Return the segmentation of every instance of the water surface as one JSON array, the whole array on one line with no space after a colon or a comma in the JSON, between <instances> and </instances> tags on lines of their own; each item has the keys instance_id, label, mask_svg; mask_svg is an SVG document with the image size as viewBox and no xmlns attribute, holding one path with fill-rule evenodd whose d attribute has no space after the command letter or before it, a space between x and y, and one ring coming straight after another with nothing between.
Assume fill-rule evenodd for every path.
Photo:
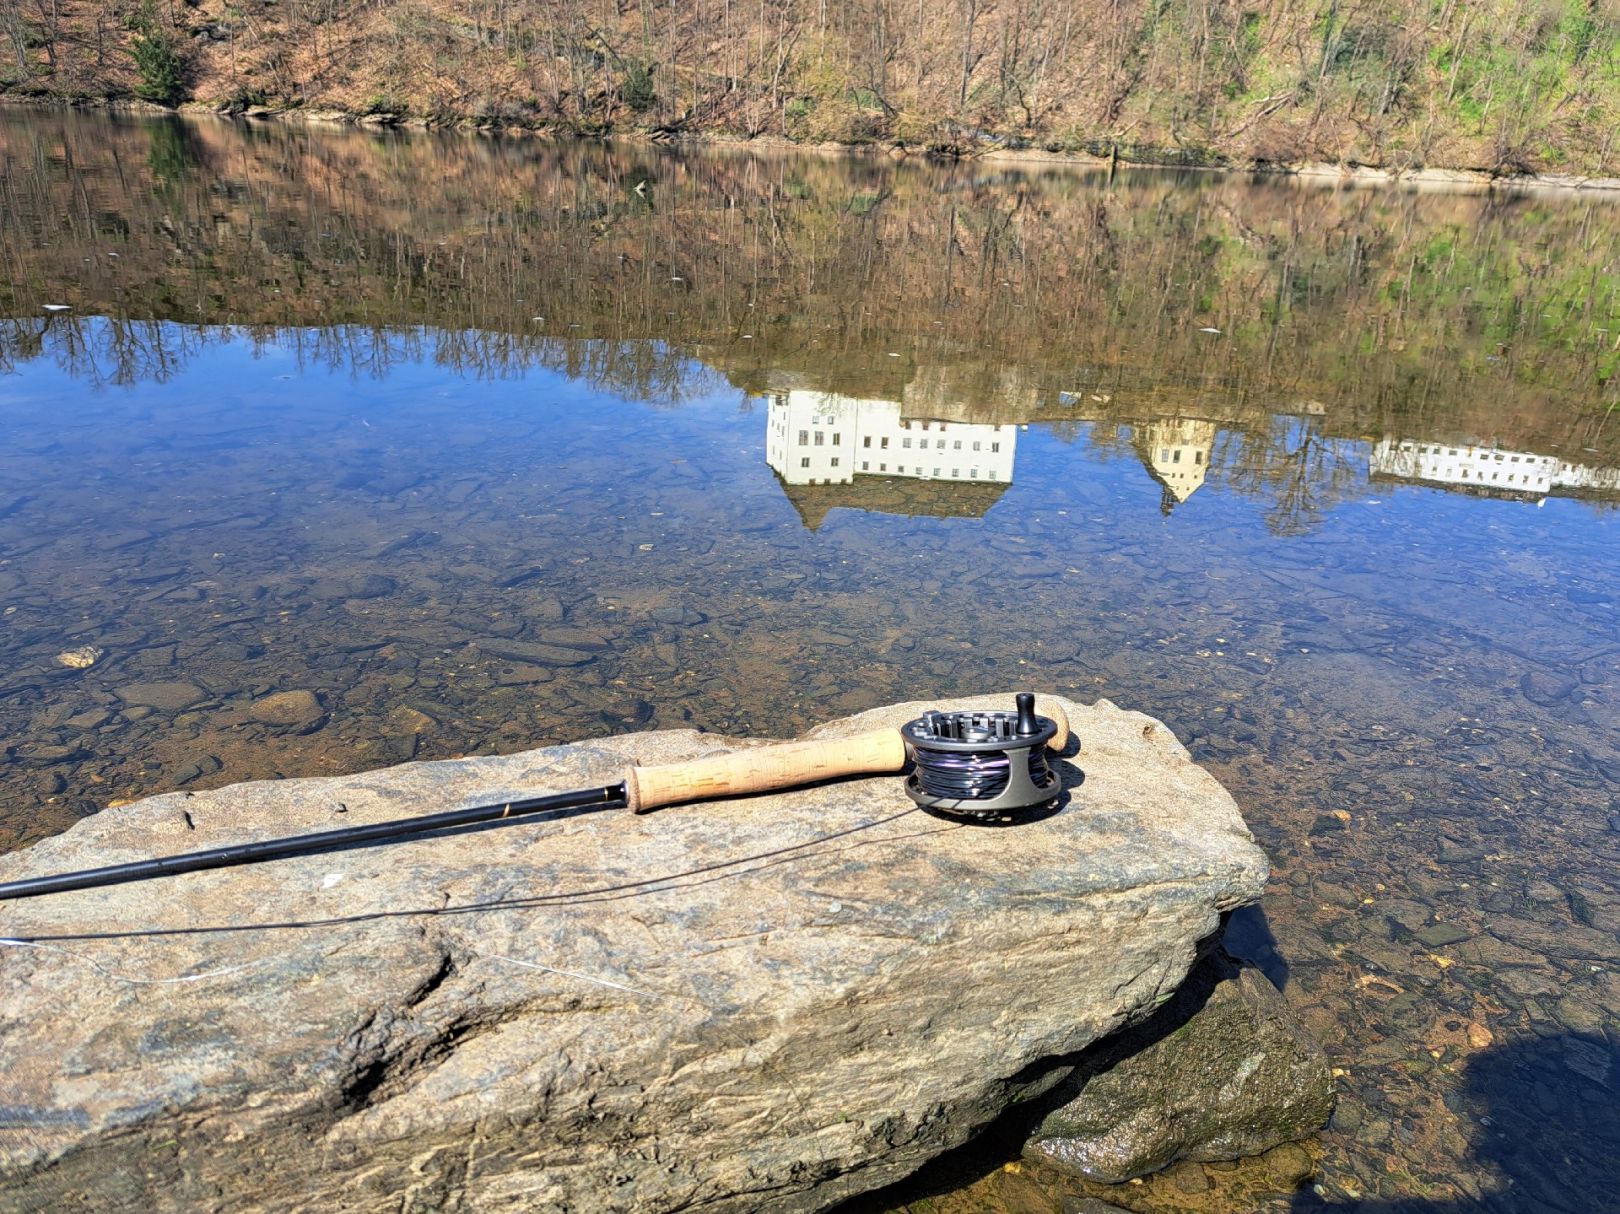
<instances>
[{"instance_id":1,"label":"water surface","mask_svg":"<svg viewBox=\"0 0 1620 1214\"><path fill-rule=\"evenodd\" d=\"M1132 1210L1335 1208L1590 1210L1616 1185L1620 1026L1620 590L1620 206L1579 195L1499 197L1307 188L1282 180L1071 173L53 116L0 113L0 846L21 846L107 804L166 790L545 744L613 731L683 726L775 737L871 705L1031 685L1159 715L1234 794L1276 867L1272 891L1235 931L1323 1040L1342 1072L1340 1112L1321 1143L1317 1189L1278 1197L1251 1173L1199 1167L1106 1194ZM1078 1186L982 1153L893 1200L972 1180L945 1208L1057 1209ZM310 691L292 720L264 711L266 696Z\"/></svg>"}]
</instances>

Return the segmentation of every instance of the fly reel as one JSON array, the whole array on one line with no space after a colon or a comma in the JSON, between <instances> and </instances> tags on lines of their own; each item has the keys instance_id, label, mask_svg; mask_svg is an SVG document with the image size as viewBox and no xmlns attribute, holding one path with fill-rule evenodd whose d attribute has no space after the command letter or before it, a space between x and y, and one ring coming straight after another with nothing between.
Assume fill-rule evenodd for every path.
<instances>
[{"instance_id":1,"label":"fly reel","mask_svg":"<svg viewBox=\"0 0 1620 1214\"><path fill-rule=\"evenodd\" d=\"M1035 714L1033 693L1016 695L1017 711L933 711L904 725L900 731L915 768L906 783L907 794L922 808L947 815L981 821L1008 818L1052 803L1061 793L1062 779L1047 761L1046 746L1059 733L1056 721Z\"/></svg>"}]
</instances>

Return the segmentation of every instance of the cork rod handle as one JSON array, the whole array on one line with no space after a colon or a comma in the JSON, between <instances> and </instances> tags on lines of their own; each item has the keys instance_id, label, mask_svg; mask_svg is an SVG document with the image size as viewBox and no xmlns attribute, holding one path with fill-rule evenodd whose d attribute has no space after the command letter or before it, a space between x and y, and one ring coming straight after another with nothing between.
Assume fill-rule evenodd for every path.
<instances>
[{"instance_id":1,"label":"cork rod handle","mask_svg":"<svg viewBox=\"0 0 1620 1214\"><path fill-rule=\"evenodd\" d=\"M666 805L786 788L841 776L901 770L906 760L905 746L898 729L886 729L849 738L801 742L747 749L678 764L631 768L626 780L629 806L637 814Z\"/></svg>"},{"instance_id":2,"label":"cork rod handle","mask_svg":"<svg viewBox=\"0 0 1620 1214\"><path fill-rule=\"evenodd\" d=\"M844 776L901 771L907 759L906 749L900 730L891 728L845 738L787 743L737 751L682 763L632 768L625 777L628 807L637 814L664 806L793 787ZM1041 711L1058 725L1058 733L1047 745L1052 751L1062 751L1069 737L1067 718L1056 706L1043 706Z\"/></svg>"}]
</instances>

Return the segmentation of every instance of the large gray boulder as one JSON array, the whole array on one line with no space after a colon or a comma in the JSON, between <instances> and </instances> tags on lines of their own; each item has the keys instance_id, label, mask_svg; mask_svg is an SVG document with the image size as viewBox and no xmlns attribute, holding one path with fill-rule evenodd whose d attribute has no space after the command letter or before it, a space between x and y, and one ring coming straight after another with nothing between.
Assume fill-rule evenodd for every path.
<instances>
[{"instance_id":1,"label":"large gray boulder","mask_svg":"<svg viewBox=\"0 0 1620 1214\"><path fill-rule=\"evenodd\" d=\"M811 1210L899 1178L1069 1073L1057 1060L1142 1017L1177 987L1223 911L1259 899L1268 868L1231 799L1157 721L1110 705L1061 702L1084 744L1070 804L1059 814L1005 829L954 824L915 811L893 775L638 816L609 811L1 904L0 955L0 1209L523 1210L530 1211ZM331 778L265 782L157 797L103 813L0 863L0 881L619 780L628 762L671 762L753 744L684 730ZM832 738L903 723L931 705L906 703L814 730ZM1011 695L963 702L966 707L1009 707Z\"/></svg>"},{"instance_id":2,"label":"large gray boulder","mask_svg":"<svg viewBox=\"0 0 1620 1214\"><path fill-rule=\"evenodd\" d=\"M1114 1184L1159 1170L1176 1159L1227 1160L1254 1155L1318 1132L1334 1108L1334 1086L1328 1057L1278 991L1257 967L1237 961L1217 947L1198 964L1172 998L1148 1019L1096 1045L1055 1094L1071 1096L1042 1121L1024 1151L1032 1159L1096 1180Z\"/></svg>"}]
</instances>

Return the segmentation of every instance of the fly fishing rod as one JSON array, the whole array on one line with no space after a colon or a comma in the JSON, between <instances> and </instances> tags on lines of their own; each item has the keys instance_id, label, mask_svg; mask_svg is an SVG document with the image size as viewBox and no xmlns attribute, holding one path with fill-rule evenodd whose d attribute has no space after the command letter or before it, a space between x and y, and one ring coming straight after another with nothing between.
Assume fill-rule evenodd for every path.
<instances>
[{"instance_id":1,"label":"fly fishing rod","mask_svg":"<svg viewBox=\"0 0 1620 1214\"><path fill-rule=\"evenodd\" d=\"M1036 716L1033 693L1016 696L1016 711L930 712L898 729L884 729L848 738L787 743L748 749L681 763L631 768L622 782L602 787L468 807L427 815L248 843L0 884L1 901L265 861L482 823L504 822L544 814L626 808L641 814L665 806L784 789L852 775L902 771L908 760L914 765L905 787L912 800L929 811L972 820L1005 820L1057 800L1062 780L1046 758L1046 750L1062 751L1070 737L1065 715L1053 705L1048 716Z\"/></svg>"}]
</instances>

